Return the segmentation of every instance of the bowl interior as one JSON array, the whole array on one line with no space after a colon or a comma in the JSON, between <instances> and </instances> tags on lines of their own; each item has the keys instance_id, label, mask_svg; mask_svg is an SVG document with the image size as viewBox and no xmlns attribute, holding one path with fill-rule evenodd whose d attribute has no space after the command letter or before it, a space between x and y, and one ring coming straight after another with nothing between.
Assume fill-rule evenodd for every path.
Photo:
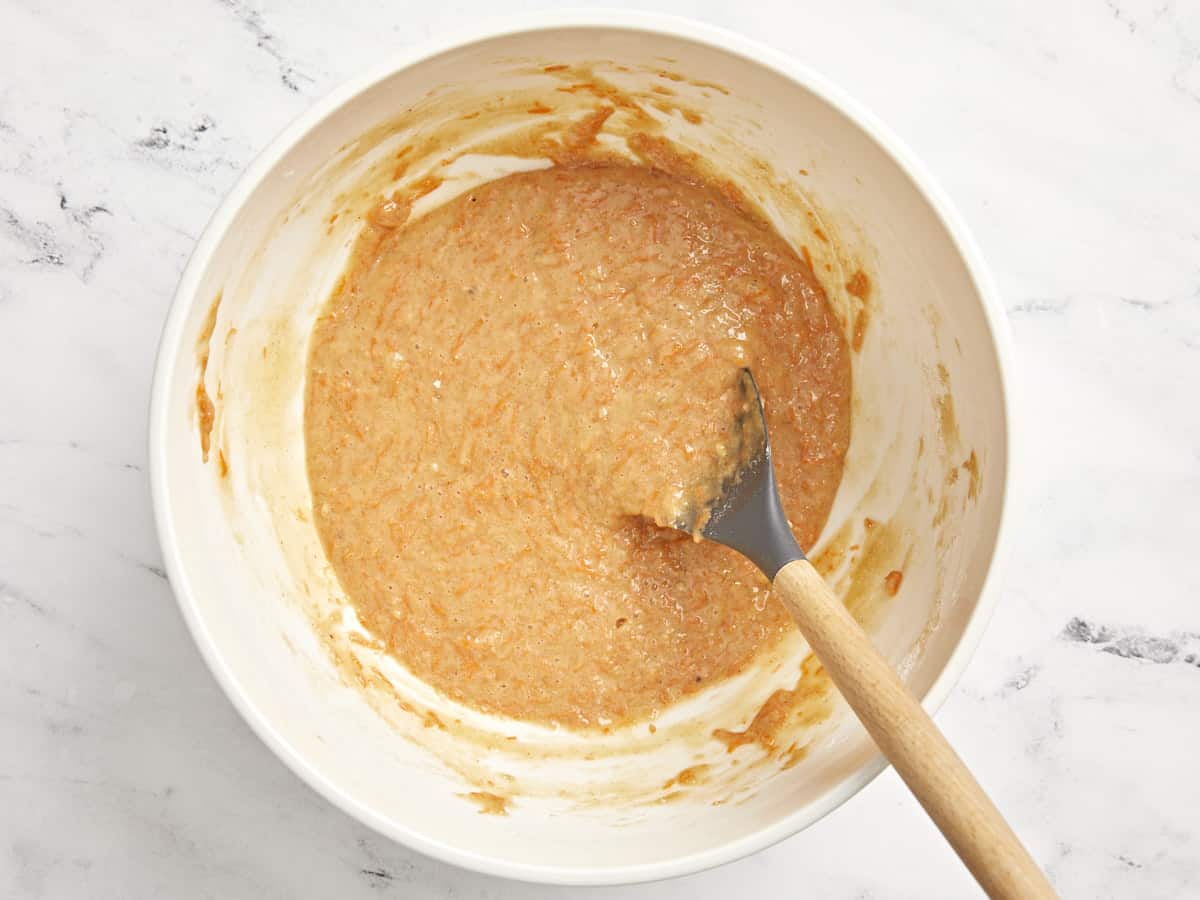
<instances>
[{"instance_id":1,"label":"bowl interior","mask_svg":"<svg viewBox=\"0 0 1200 900\"><path fill-rule=\"evenodd\" d=\"M471 867L529 879L597 882L680 874L735 857L801 828L849 796L879 768L873 747L833 695L823 716L789 730L793 759L750 744L731 753L711 736L712 727L743 728L773 691L793 686L807 648L796 638L741 676L669 710L653 735L643 727L587 738L494 719L456 707L370 648L346 607L313 530L302 440L302 386L309 328L343 265L365 210L386 192L440 165L445 182L421 202L425 209L480 181L542 161L464 150L529 125L529 104L541 97L565 121L597 107L611 88L636 100L664 136L714 162L749 194L798 248L804 246L855 344L853 435L844 484L814 557L919 696L945 674L978 608L998 535L1008 467L1002 374L984 297L938 209L905 168L819 87L684 29L563 26L494 36L430 55L337 94L279 138L223 205L187 270L163 339L151 434L155 495L166 559L184 611L215 673L259 734L310 783L364 821L425 852ZM216 407L208 459L202 458L197 386ZM701 763L707 778L686 790L664 790L672 776ZM507 816L480 815L481 793L511 798ZM608 138L618 147L622 133L621 108ZM887 575L904 576L893 595Z\"/></svg>"}]
</instances>

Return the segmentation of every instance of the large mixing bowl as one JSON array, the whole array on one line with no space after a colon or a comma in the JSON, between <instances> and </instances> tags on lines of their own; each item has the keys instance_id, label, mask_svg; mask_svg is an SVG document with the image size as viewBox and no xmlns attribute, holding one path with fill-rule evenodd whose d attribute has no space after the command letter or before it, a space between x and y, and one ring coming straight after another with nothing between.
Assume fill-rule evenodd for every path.
<instances>
[{"instance_id":1,"label":"large mixing bowl","mask_svg":"<svg viewBox=\"0 0 1200 900\"><path fill-rule=\"evenodd\" d=\"M815 556L846 601L929 709L944 700L980 636L997 591L991 571L1000 543L1010 457L1005 382L1006 333L999 304L975 245L944 197L907 151L869 114L803 65L740 37L685 21L616 13L543 15L406 53L335 91L296 121L254 162L213 217L182 277L163 335L154 384L149 440L153 495L166 569L198 646L230 698L261 738L309 784L354 817L419 851L462 866L519 879L569 883L613 883L685 874L754 852L811 824L861 789L885 764L833 692L767 741L717 741L713 729L743 730L774 691L794 688L807 652L799 636L789 637L742 674L667 709L656 721L586 735L506 721L461 707L411 676L356 626L316 537L305 470L302 426L304 365L310 326L339 275L366 210L389 192L436 172L439 186L418 203L417 213L482 180L541 162L487 153L484 139L580 116L604 103L616 108L601 139L619 153L622 135L646 126L706 159L742 189L814 265L853 344L853 435L843 484Z\"/></svg>"}]
</instances>

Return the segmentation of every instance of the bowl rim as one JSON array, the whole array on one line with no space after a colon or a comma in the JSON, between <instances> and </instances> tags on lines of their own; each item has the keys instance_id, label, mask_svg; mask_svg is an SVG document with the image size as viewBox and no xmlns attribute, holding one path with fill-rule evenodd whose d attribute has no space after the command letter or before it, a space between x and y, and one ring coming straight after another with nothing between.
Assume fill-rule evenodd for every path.
<instances>
[{"instance_id":1,"label":"bowl rim","mask_svg":"<svg viewBox=\"0 0 1200 900\"><path fill-rule=\"evenodd\" d=\"M976 605L945 665L920 701L932 715L948 698L983 636L1000 594L1000 571L1009 554L1015 461L1011 335L1000 296L979 248L950 200L910 149L864 106L819 73L778 50L724 28L673 15L618 10L575 9L518 14L452 30L444 36L416 43L340 84L301 113L255 157L213 213L184 268L162 329L153 374L148 427L148 474L156 528L169 581L192 637L214 677L252 731L304 782L345 813L395 841L435 859L481 873L528 882L568 885L611 885L644 882L692 874L751 855L797 833L832 812L865 787L888 766L879 754L824 794L769 825L703 851L656 862L614 866L566 866L520 862L463 849L397 823L350 797L285 739L246 694L210 634L182 562L167 484L168 389L188 315L198 296L198 288L219 242L260 182L297 142L349 101L396 72L449 51L511 35L574 28L613 29L685 40L728 53L768 69L815 94L854 122L904 172L935 211L966 268L979 298L996 357L1002 396L1004 466L996 537Z\"/></svg>"}]
</instances>

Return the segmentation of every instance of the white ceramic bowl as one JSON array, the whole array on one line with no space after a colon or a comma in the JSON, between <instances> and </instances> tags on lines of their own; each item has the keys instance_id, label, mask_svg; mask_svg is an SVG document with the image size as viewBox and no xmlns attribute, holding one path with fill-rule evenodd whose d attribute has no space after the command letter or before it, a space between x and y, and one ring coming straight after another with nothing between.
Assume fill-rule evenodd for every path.
<instances>
[{"instance_id":1,"label":"white ceramic bowl","mask_svg":"<svg viewBox=\"0 0 1200 900\"><path fill-rule=\"evenodd\" d=\"M803 65L733 34L680 20L623 13L555 14L509 20L504 26L406 52L315 103L252 164L214 216L184 273L164 331L156 369L150 425L152 488L164 560L186 620L217 679L254 730L304 780L351 815L415 849L455 864L512 878L563 883L616 883L685 874L754 852L813 823L862 788L884 765L856 722L838 705L821 725L797 730L808 756L789 769L751 745L731 754L708 736L711 726L743 727L771 690L791 685L806 648L796 638L749 672L667 711L655 736L643 726L589 739L463 711L360 642L312 528L301 433L303 367L309 327L340 270L364 209L398 180L419 177L423 162L396 172L398 147L442 128L448 150L479 138L463 111L545 96L563 117L599 103L595 93L557 91L566 76L545 65L590 66L597 76L639 97L664 99L651 112L669 137L713 160L757 200L792 242L806 247L851 333L863 306L844 286L859 267L870 276L869 326L854 360L854 431L845 480L817 554L882 648L932 710L944 699L978 641L997 591L991 572L1001 539L1009 464L1009 422L1005 392L1006 329L979 253L945 198L908 152L866 111ZM524 162L468 156L443 171L449 181L425 205ZM712 767L707 783L661 803L663 781L698 760ZM216 417L208 463L200 457L197 380L215 400ZM513 797L508 817L483 815L461 796L481 787ZM893 569L904 572L899 595L888 597L882 577ZM425 727L433 713L456 727ZM518 753L494 739L517 735ZM213 336L204 333L218 296Z\"/></svg>"}]
</instances>

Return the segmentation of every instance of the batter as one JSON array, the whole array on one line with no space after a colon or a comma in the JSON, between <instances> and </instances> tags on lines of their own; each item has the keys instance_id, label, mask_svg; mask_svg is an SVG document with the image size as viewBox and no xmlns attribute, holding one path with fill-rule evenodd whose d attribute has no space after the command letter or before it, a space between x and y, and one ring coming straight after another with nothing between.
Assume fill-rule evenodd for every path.
<instances>
[{"instance_id":1,"label":"batter","mask_svg":"<svg viewBox=\"0 0 1200 900\"><path fill-rule=\"evenodd\" d=\"M782 498L801 546L811 545L824 523L839 482L849 437L850 377L846 341L813 272L777 234L706 186L642 167L597 164L515 174L476 189L405 225L392 215L371 215L343 280L313 330L307 384L306 445L317 529L341 584L364 624L416 675L455 699L485 711L576 728L603 727L643 718L740 669L793 626L757 569L730 550L665 528L693 499L690 492L733 452L739 368L751 366L764 397Z\"/></svg>"}]
</instances>

